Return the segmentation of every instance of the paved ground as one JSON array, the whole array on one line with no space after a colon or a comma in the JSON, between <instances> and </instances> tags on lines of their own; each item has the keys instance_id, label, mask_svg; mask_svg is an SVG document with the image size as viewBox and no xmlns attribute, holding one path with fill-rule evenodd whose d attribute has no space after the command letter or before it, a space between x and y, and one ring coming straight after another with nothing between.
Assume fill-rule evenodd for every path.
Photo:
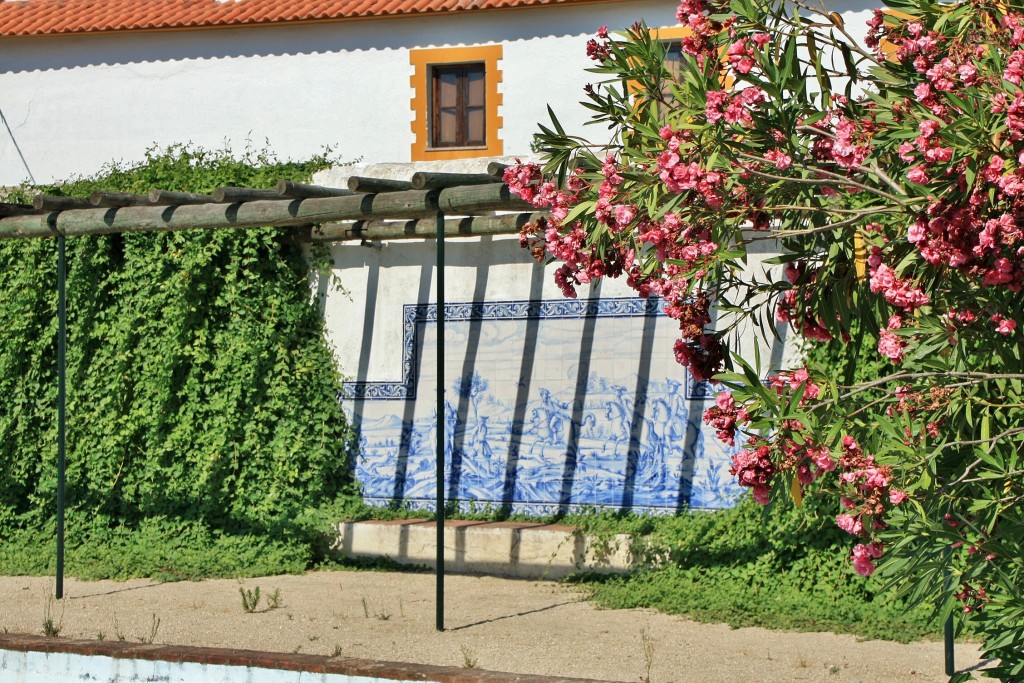
<instances>
[{"instance_id":1,"label":"paved ground","mask_svg":"<svg viewBox=\"0 0 1024 683\"><path fill-rule=\"evenodd\" d=\"M813 681L878 683L944 681L941 642L899 644L824 633L806 634L701 624L645 610L599 610L571 588L556 583L459 576L447 577L446 632L435 632L434 577L428 574L369 572L314 572L307 575L178 583L65 581L66 600L52 601L53 579L0 576L0 627L14 633L41 633L48 612L65 637L147 640L155 634L154 642L323 654L457 666L473 665L491 670L636 682L649 676L651 682ZM245 613L238 588L254 589L261 588L261 602L256 613ZM972 645L957 646L957 667L976 666L978 653ZM279 607L268 610L267 597L279 590Z\"/></svg>"}]
</instances>

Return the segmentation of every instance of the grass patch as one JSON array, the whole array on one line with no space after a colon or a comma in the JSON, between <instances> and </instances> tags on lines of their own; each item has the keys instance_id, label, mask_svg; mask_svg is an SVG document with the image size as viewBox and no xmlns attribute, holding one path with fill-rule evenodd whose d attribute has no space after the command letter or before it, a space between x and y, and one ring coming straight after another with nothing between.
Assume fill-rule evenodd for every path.
<instances>
[{"instance_id":1,"label":"grass patch","mask_svg":"<svg viewBox=\"0 0 1024 683\"><path fill-rule=\"evenodd\" d=\"M746 498L737 508L710 513L689 512L673 517L621 517L606 513L572 520L586 532L600 539L615 533L638 533L637 551L646 557L645 568L631 575L608 577L586 575L572 578L603 608L650 608L707 622L728 623L734 627L755 626L778 629L850 633L860 637L904 642L941 636L941 627L927 606L911 608L888 592L879 578L862 578L854 572L848 558L854 539L838 530L821 504L810 499L801 510L782 500L765 509Z\"/></svg>"}]
</instances>

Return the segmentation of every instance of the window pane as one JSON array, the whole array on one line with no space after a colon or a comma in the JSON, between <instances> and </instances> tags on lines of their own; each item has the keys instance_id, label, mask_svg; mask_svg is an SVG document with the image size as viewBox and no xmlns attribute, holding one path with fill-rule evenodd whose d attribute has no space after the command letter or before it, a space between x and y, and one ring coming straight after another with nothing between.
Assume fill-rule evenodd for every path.
<instances>
[{"instance_id":1,"label":"window pane","mask_svg":"<svg viewBox=\"0 0 1024 683\"><path fill-rule=\"evenodd\" d=\"M483 65L474 65L471 67L467 68L467 107L483 107L485 99L485 82Z\"/></svg>"},{"instance_id":2,"label":"window pane","mask_svg":"<svg viewBox=\"0 0 1024 683\"><path fill-rule=\"evenodd\" d=\"M458 119L455 108L443 109L439 111L438 120L438 128L435 143L436 146L446 145L451 146L459 144L457 133L457 123Z\"/></svg>"},{"instance_id":3,"label":"window pane","mask_svg":"<svg viewBox=\"0 0 1024 683\"><path fill-rule=\"evenodd\" d=\"M674 79L678 80L682 70L682 61L683 55L681 43L677 42L673 42L666 45L665 67Z\"/></svg>"},{"instance_id":4,"label":"window pane","mask_svg":"<svg viewBox=\"0 0 1024 683\"><path fill-rule=\"evenodd\" d=\"M458 71L450 69L439 69L435 81L435 86L437 90L438 103L440 107L457 107L458 78Z\"/></svg>"},{"instance_id":5,"label":"window pane","mask_svg":"<svg viewBox=\"0 0 1024 683\"><path fill-rule=\"evenodd\" d=\"M467 145L478 145L482 146L486 143L485 136L485 109L482 107L467 109Z\"/></svg>"}]
</instances>

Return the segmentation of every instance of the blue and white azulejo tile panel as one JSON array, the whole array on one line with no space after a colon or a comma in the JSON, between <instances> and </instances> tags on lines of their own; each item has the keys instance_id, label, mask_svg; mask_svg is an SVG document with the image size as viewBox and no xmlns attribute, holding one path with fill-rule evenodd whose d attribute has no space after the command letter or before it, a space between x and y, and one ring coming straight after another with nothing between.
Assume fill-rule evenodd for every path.
<instances>
[{"instance_id":1,"label":"blue and white azulejo tile panel","mask_svg":"<svg viewBox=\"0 0 1024 683\"><path fill-rule=\"evenodd\" d=\"M460 303L445 305L444 456L447 499L541 515L589 506L666 513L685 508L729 507L741 491L728 472L733 451L724 447L700 418L719 387L695 382L674 360L672 348L678 328L654 299L614 298L569 300ZM343 400L360 434L361 452L355 469L366 501L378 504L400 503L413 508L432 509L435 501L437 422L437 312L435 304L404 305L403 377L394 381L345 383Z\"/></svg>"}]
</instances>

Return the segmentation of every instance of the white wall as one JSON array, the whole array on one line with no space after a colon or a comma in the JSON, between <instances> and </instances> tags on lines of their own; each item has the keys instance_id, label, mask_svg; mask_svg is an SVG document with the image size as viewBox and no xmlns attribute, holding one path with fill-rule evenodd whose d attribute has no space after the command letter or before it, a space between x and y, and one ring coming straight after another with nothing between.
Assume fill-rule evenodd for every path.
<instances>
[{"instance_id":1,"label":"white wall","mask_svg":"<svg viewBox=\"0 0 1024 683\"><path fill-rule=\"evenodd\" d=\"M419 18L395 18L293 26L0 39L0 111L8 126L0 126L0 185L12 185L32 177L40 183L98 171L104 161L141 159L147 146L190 141L203 147L243 149L248 139L259 149L268 144L281 158L302 158L332 145L343 160L409 161L412 138L410 48L504 43L502 134L506 154L526 154L538 121L547 120L546 105L550 102L571 128L579 128L585 114L575 105L589 79L584 44L600 24L623 28L642 16L653 26L674 23L673 2L648 0L576 7L552 7Z\"/></svg>"}]
</instances>

